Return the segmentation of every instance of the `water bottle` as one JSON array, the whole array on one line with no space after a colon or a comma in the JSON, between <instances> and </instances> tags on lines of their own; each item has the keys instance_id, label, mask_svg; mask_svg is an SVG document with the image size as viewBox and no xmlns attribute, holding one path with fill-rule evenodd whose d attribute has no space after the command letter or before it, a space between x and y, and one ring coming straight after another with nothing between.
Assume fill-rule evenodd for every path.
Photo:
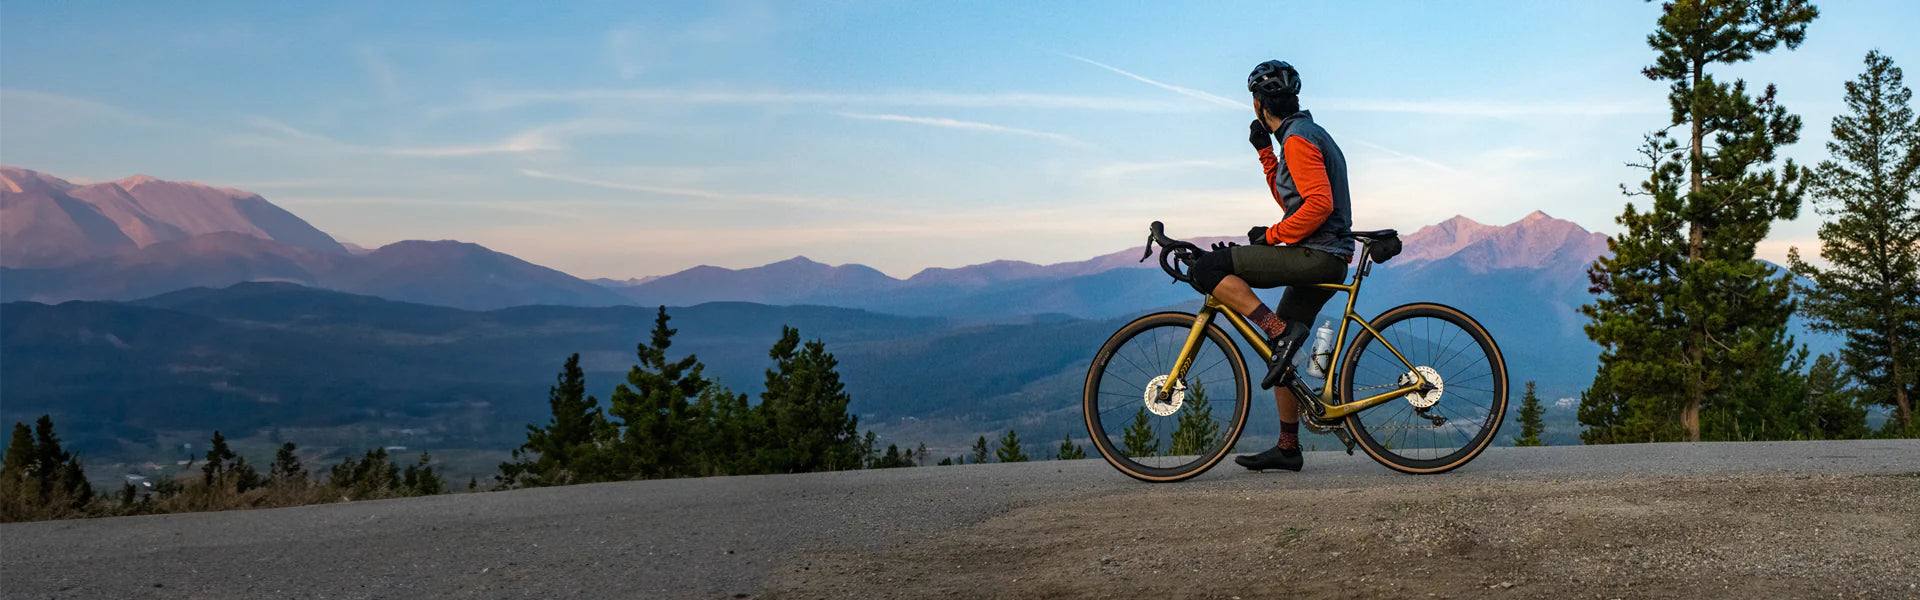
<instances>
[{"instance_id":1,"label":"water bottle","mask_svg":"<svg viewBox=\"0 0 1920 600\"><path fill-rule=\"evenodd\" d=\"M1324 378L1330 369L1332 358L1334 332L1328 321L1323 321L1322 325L1315 333L1308 369L1308 374L1313 377Z\"/></svg>"}]
</instances>

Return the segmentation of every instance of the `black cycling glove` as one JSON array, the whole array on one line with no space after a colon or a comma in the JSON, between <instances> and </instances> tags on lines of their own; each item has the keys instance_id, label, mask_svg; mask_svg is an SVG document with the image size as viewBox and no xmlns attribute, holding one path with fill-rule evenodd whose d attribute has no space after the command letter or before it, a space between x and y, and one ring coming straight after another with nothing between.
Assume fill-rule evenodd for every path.
<instances>
[{"instance_id":1,"label":"black cycling glove","mask_svg":"<svg viewBox=\"0 0 1920 600\"><path fill-rule=\"evenodd\" d=\"M1250 142L1257 151L1270 148L1272 144L1272 140L1271 133L1261 119L1254 119L1250 124Z\"/></svg>"},{"instance_id":2,"label":"black cycling glove","mask_svg":"<svg viewBox=\"0 0 1920 600\"><path fill-rule=\"evenodd\" d=\"M1251 245L1271 245L1267 240L1267 233L1268 227L1264 226L1255 226L1248 231L1248 238Z\"/></svg>"}]
</instances>

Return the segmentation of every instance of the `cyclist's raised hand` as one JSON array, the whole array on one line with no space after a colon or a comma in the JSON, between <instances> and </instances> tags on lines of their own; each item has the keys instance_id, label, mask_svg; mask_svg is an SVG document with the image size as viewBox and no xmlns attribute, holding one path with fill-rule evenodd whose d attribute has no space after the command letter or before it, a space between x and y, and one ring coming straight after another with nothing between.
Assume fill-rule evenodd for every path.
<instances>
[{"instance_id":1,"label":"cyclist's raised hand","mask_svg":"<svg viewBox=\"0 0 1920 600\"><path fill-rule=\"evenodd\" d=\"M1248 238L1251 245L1271 245L1267 239L1267 233L1268 227L1264 226L1255 226L1248 231Z\"/></svg>"},{"instance_id":2,"label":"cyclist's raised hand","mask_svg":"<svg viewBox=\"0 0 1920 600\"><path fill-rule=\"evenodd\" d=\"M1250 124L1250 142L1256 150L1263 150L1271 147L1272 143L1271 134L1266 125L1260 119L1256 118Z\"/></svg>"}]
</instances>

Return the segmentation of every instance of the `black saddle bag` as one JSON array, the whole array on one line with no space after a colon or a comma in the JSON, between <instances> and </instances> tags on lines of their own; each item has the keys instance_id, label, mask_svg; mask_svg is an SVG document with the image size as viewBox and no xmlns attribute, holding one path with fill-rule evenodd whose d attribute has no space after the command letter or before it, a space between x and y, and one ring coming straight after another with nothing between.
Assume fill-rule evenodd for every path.
<instances>
[{"instance_id":1,"label":"black saddle bag","mask_svg":"<svg viewBox=\"0 0 1920 600\"><path fill-rule=\"evenodd\" d=\"M1397 234L1372 242L1368 247L1368 256L1374 263L1384 263L1401 253L1403 248L1401 241Z\"/></svg>"}]
</instances>

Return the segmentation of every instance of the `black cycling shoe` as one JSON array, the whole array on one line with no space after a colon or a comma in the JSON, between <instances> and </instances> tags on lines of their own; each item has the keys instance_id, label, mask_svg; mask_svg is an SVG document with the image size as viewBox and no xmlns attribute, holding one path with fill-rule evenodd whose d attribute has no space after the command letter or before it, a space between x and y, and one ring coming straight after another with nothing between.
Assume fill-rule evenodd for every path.
<instances>
[{"instance_id":1,"label":"black cycling shoe","mask_svg":"<svg viewBox=\"0 0 1920 600\"><path fill-rule=\"evenodd\" d=\"M1268 370L1261 382L1261 388L1265 390L1290 382L1294 374L1293 359L1307 336L1310 324L1305 322L1289 322L1281 335L1268 341L1269 345L1274 351L1267 364Z\"/></svg>"},{"instance_id":2,"label":"black cycling shoe","mask_svg":"<svg viewBox=\"0 0 1920 600\"><path fill-rule=\"evenodd\" d=\"M1277 446L1259 454L1238 456L1234 459L1236 463L1250 470L1260 471L1280 469L1297 472L1301 470L1303 465L1303 458L1300 449L1284 450Z\"/></svg>"}]
</instances>

